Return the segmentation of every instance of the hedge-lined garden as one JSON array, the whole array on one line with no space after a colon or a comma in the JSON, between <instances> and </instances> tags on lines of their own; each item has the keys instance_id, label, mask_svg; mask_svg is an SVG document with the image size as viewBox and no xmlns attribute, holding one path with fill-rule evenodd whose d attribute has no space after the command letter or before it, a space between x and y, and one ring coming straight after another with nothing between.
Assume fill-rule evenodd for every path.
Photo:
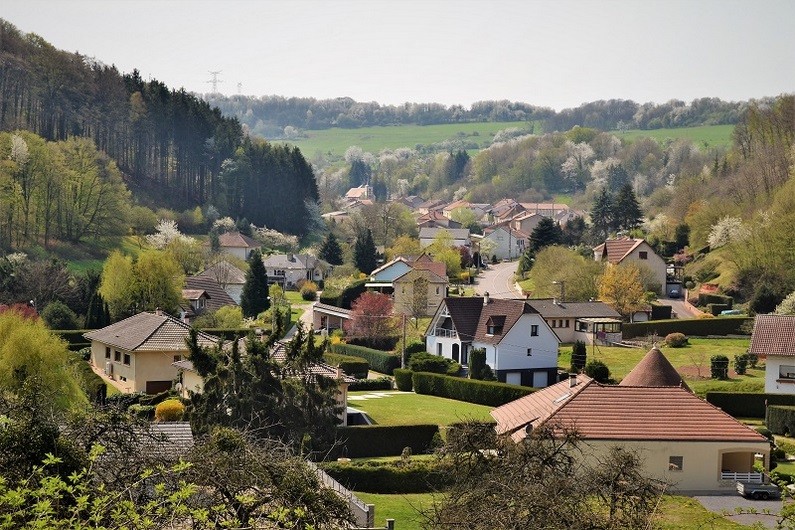
<instances>
[{"instance_id":1,"label":"hedge-lined garden","mask_svg":"<svg viewBox=\"0 0 795 530\"><path fill-rule=\"evenodd\" d=\"M445 468L435 460L408 460L410 461L380 462L373 461L344 463L333 462L322 465L323 470L346 487L352 490L374 493L394 494L435 492L449 486L451 474L445 472Z\"/></svg>"},{"instance_id":2,"label":"hedge-lined garden","mask_svg":"<svg viewBox=\"0 0 795 530\"><path fill-rule=\"evenodd\" d=\"M491 406L499 406L534 392L535 389L521 386L495 382L466 379L431 373L413 372L412 377L412 383L414 390L417 394L426 394L479 404Z\"/></svg>"},{"instance_id":3,"label":"hedge-lined garden","mask_svg":"<svg viewBox=\"0 0 795 530\"><path fill-rule=\"evenodd\" d=\"M429 452L440 438L438 425L379 426L377 425L371 426L339 427L336 434L341 444L335 449L334 457L346 457L350 458L388 456L399 456L407 446L411 449L412 454L420 454Z\"/></svg>"},{"instance_id":4,"label":"hedge-lined garden","mask_svg":"<svg viewBox=\"0 0 795 530\"><path fill-rule=\"evenodd\" d=\"M645 337L653 334L664 336L676 332L691 336L701 337L715 335L719 336L748 334L742 330L745 324L754 322L752 317L738 316L726 316L717 318L683 319L660 320L635 323L625 323L622 328L624 340L639 337Z\"/></svg>"},{"instance_id":5,"label":"hedge-lined garden","mask_svg":"<svg viewBox=\"0 0 795 530\"><path fill-rule=\"evenodd\" d=\"M720 392L706 392L706 400L715 406L734 417L741 418L765 418L766 415L765 404L774 405L795 406L795 395L756 393Z\"/></svg>"},{"instance_id":6,"label":"hedge-lined garden","mask_svg":"<svg viewBox=\"0 0 795 530\"><path fill-rule=\"evenodd\" d=\"M795 406L772 405L768 407L766 421L767 428L774 434L779 435L786 435L790 436L795 435Z\"/></svg>"},{"instance_id":7,"label":"hedge-lined garden","mask_svg":"<svg viewBox=\"0 0 795 530\"><path fill-rule=\"evenodd\" d=\"M328 352L323 355L324 361L333 366L339 366L345 374L359 379L363 379L367 378L369 370L369 364L365 358L335 353Z\"/></svg>"},{"instance_id":8,"label":"hedge-lined garden","mask_svg":"<svg viewBox=\"0 0 795 530\"><path fill-rule=\"evenodd\" d=\"M400 356L383 351L359 346L339 343L341 344L332 344L329 349L333 353L362 358L369 363L369 368L375 371L387 374L392 375L395 368L399 368L401 363Z\"/></svg>"}]
</instances>

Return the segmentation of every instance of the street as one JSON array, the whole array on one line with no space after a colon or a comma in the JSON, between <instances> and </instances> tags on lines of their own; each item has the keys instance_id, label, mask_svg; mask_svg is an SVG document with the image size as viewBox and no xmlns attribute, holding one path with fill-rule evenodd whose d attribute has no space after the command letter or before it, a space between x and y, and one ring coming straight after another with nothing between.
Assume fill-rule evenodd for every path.
<instances>
[{"instance_id":1,"label":"street","mask_svg":"<svg viewBox=\"0 0 795 530\"><path fill-rule=\"evenodd\" d=\"M517 290L515 285L514 276L517 266L517 261L511 262L501 262L496 264L490 265L488 269L481 270L481 275L477 278L475 289L478 295L482 295L488 292L491 297L498 298L522 298L522 292Z\"/></svg>"}]
</instances>

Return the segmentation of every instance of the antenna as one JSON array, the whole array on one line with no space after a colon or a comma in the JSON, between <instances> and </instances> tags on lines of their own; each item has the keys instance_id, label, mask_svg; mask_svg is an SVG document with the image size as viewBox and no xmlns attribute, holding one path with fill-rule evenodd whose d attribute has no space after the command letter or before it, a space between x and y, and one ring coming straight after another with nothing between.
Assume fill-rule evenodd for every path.
<instances>
[{"instance_id":1,"label":"antenna","mask_svg":"<svg viewBox=\"0 0 795 530\"><path fill-rule=\"evenodd\" d=\"M237 83L237 88L238 94L242 94L242 83L240 82Z\"/></svg>"},{"instance_id":2,"label":"antenna","mask_svg":"<svg viewBox=\"0 0 795 530\"><path fill-rule=\"evenodd\" d=\"M218 83L223 83L223 81L218 79L218 75L223 72L221 71L210 71L208 72L212 75L212 79L205 82L212 84L212 89L213 93L217 93L217 87Z\"/></svg>"}]
</instances>

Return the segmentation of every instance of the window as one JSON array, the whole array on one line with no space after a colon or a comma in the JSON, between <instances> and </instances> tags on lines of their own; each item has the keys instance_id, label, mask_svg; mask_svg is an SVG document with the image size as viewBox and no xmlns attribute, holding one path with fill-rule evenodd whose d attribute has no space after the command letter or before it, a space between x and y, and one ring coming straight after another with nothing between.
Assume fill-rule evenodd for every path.
<instances>
[{"instance_id":1,"label":"window","mask_svg":"<svg viewBox=\"0 0 795 530\"><path fill-rule=\"evenodd\" d=\"M538 336L538 325L531 325L530 337L531 336Z\"/></svg>"},{"instance_id":2,"label":"window","mask_svg":"<svg viewBox=\"0 0 795 530\"><path fill-rule=\"evenodd\" d=\"M198 308L204 308L205 306L205 299L203 298L199 298L197 302L198 304Z\"/></svg>"},{"instance_id":3,"label":"window","mask_svg":"<svg viewBox=\"0 0 795 530\"><path fill-rule=\"evenodd\" d=\"M173 362L180 362L181 360L181 355L174 355L173 358Z\"/></svg>"},{"instance_id":4,"label":"window","mask_svg":"<svg viewBox=\"0 0 795 530\"><path fill-rule=\"evenodd\" d=\"M120 362L121 360L121 352L114 350L114 361L116 362Z\"/></svg>"},{"instance_id":5,"label":"window","mask_svg":"<svg viewBox=\"0 0 795 530\"><path fill-rule=\"evenodd\" d=\"M564 327L567 328L569 327L569 321L567 318L564 322Z\"/></svg>"},{"instance_id":6,"label":"window","mask_svg":"<svg viewBox=\"0 0 795 530\"><path fill-rule=\"evenodd\" d=\"M111 357L111 351L110 347L105 346L105 359L110 359Z\"/></svg>"},{"instance_id":7,"label":"window","mask_svg":"<svg viewBox=\"0 0 795 530\"><path fill-rule=\"evenodd\" d=\"M795 366L783 365L779 365L779 379L795 379Z\"/></svg>"},{"instance_id":8,"label":"window","mask_svg":"<svg viewBox=\"0 0 795 530\"><path fill-rule=\"evenodd\" d=\"M129 366L131 362L131 357L129 353L124 353L123 358L123 364Z\"/></svg>"},{"instance_id":9,"label":"window","mask_svg":"<svg viewBox=\"0 0 795 530\"><path fill-rule=\"evenodd\" d=\"M121 376L119 377L120 381L125 382L127 381L127 378L125 376Z\"/></svg>"},{"instance_id":10,"label":"window","mask_svg":"<svg viewBox=\"0 0 795 530\"><path fill-rule=\"evenodd\" d=\"M530 356L532 355L532 348L527 348L527 354L525 355Z\"/></svg>"},{"instance_id":11,"label":"window","mask_svg":"<svg viewBox=\"0 0 795 530\"><path fill-rule=\"evenodd\" d=\"M436 288L436 294L438 295L440 293L440 289L438 285Z\"/></svg>"},{"instance_id":12,"label":"window","mask_svg":"<svg viewBox=\"0 0 795 530\"><path fill-rule=\"evenodd\" d=\"M648 258L648 252L646 251L640 251L639 254L639 259L643 260L647 260Z\"/></svg>"},{"instance_id":13,"label":"window","mask_svg":"<svg viewBox=\"0 0 795 530\"><path fill-rule=\"evenodd\" d=\"M669 463L668 465L669 471L683 471L683 456L669 456Z\"/></svg>"}]
</instances>

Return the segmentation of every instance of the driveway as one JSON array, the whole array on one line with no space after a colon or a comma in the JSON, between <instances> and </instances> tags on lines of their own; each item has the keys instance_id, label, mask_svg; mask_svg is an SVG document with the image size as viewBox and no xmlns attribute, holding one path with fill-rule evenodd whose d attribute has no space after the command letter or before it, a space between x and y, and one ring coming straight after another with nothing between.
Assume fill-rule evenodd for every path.
<instances>
[{"instance_id":1,"label":"driveway","mask_svg":"<svg viewBox=\"0 0 795 530\"><path fill-rule=\"evenodd\" d=\"M736 493L732 494L709 496L694 496L707 510L720 514L724 513L737 514L738 510L746 512L753 511L757 513L744 513L740 515L731 515L728 519L736 523L749 526L757 523L766 528L776 528L777 516L782 506L782 500L754 500L746 499Z\"/></svg>"},{"instance_id":2,"label":"driveway","mask_svg":"<svg viewBox=\"0 0 795 530\"><path fill-rule=\"evenodd\" d=\"M477 277L475 291L482 296L486 291L491 296L497 298L522 298L522 293L516 287L514 276L518 263L514 261L512 262L501 262L496 264L490 265L488 269L482 269L480 276Z\"/></svg>"},{"instance_id":3,"label":"driveway","mask_svg":"<svg viewBox=\"0 0 795 530\"><path fill-rule=\"evenodd\" d=\"M658 298L657 303L665 305L670 305L677 318L695 318L702 314L702 312L686 302L684 298L678 298L674 299L670 298Z\"/></svg>"}]
</instances>

